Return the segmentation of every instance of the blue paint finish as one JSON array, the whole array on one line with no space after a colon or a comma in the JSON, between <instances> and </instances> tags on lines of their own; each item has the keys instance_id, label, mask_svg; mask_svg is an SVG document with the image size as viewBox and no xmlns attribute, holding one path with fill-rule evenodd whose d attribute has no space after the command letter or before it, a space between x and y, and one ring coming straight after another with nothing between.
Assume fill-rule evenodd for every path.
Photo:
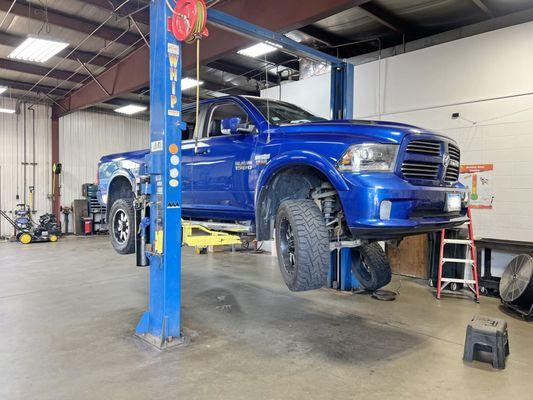
<instances>
[{"instance_id":1,"label":"blue paint finish","mask_svg":"<svg viewBox=\"0 0 533 400\"><path fill-rule=\"evenodd\" d=\"M145 156L146 169L150 176L151 209L150 218L150 233L151 243L155 244L156 232L162 230L164 234L162 254L150 253L150 289L148 309L141 318L136 330L137 334L146 336L148 340L160 347L166 347L168 337L179 338L181 335L180 329L181 285L181 138L181 46L167 30L167 20L171 13L163 0L154 0L150 6L150 107L151 111L150 132L151 152ZM171 144L178 144L177 162L174 162L168 149ZM172 169L177 171L176 177L171 176ZM142 151L134 155L142 158Z\"/></svg>"},{"instance_id":2,"label":"blue paint finish","mask_svg":"<svg viewBox=\"0 0 533 400\"><path fill-rule=\"evenodd\" d=\"M254 219L258 195L273 176L282 169L305 165L315 168L327 177L338 192L348 226L354 235L359 238L389 239L399 237L417 230L421 232L435 230L465 219L465 208L459 216L436 215L435 210L444 211L446 192L464 193L466 189L459 183L447 184L441 180L435 181L418 181L402 178L401 165L404 160L436 160L430 156L407 153L406 146L411 140L418 139L440 140L444 143L455 143L451 139L411 125L378 121L322 121L279 125L269 124L266 119L253 105L254 98L231 96L202 101L202 108L231 101L241 106L256 127L256 132L220 136L198 140L199 148L209 149L208 153L195 155L192 150L195 143L184 144L184 154L188 153L188 167L183 170L183 216L193 218L213 218L230 221ZM392 172L355 173L339 171L336 167L337 162L351 145L361 143L375 143L394 144L399 146L396 170ZM390 220L380 220L379 209L383 200L392 201ZM128 153L111 156L113 160L122 157L128 159ZM106 192L105 184L101 184L101 191ZM135 154L133 160L138 160L139 154Z\"/></svg>"}]
</instances>

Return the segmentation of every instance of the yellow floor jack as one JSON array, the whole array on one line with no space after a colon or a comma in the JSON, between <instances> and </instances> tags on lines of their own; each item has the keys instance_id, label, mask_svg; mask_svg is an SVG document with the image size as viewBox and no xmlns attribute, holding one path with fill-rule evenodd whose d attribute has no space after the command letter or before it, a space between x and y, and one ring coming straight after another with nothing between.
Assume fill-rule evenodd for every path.
<instances>
[{"instance_id":1,"label":"yellow floor jack","mask_svg":"<svg viewBox=\"0 0 533 400\"><path fill-rule=\"evenodd\" d=\"M205 253L209 247L218 246L229 246L242 245L243 242L241 236L248 234L250 229L247 226L234 224L197 221L190 221L182 220L182 238L183 244L195 248L195 254Z\"/></svg>"}]
</instances>

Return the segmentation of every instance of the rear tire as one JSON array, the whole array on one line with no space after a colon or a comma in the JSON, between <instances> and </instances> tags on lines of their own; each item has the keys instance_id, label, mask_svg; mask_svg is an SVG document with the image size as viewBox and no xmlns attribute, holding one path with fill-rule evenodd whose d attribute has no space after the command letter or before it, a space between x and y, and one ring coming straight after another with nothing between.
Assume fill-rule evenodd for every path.
<instances>
[{"instance_id":1,"label":"rear tire","mask_svg":"<svg viewBox=\"0 0 533 400\"><path fill-rule=\"evenodd\" d=\"M303 291L321 288L325 284L330 264L329 234L321 211L313 200L286 200L279 207L276 218L275 233L279 267L284 280L288 288L292 291Z\"/></svg>"},{"instance_id":2,"label":"rear tire","mask_svg":"<svg viewBox=\"0 0 533 400\"><path fill-rule=\"evenodd\" d=\"M135 252L135 215L132 199L118 199L112 205L109 216L109 229L111 242L115 251L121 254L131 254Z\"/></svg>"},{"instance_id":3,"label":"rear tire","mask_svg":"<svg viewBox=\"0 0 533 400\"><path fill-rule=\"evenodd\" d=\"M357 249L359 251L352 251L352 271L364 288L371 291L374 291L387 285L391 280L391 268L387 257L383 249L376 241L362 246Z\"/></svg>"}]
</instances>

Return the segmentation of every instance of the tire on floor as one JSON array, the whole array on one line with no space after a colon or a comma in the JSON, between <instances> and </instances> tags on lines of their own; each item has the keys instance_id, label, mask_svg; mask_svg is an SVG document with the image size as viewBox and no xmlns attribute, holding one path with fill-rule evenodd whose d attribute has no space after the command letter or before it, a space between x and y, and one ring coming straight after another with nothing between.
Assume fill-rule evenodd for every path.
<instances>
[{"instance_id":1,"label":"tire on floor","mask_svg":"<svg viewBox=\"0 0 533 400\"><path fill-rule=\"evenodd\" d=\"M329 234L322 213L316 203L312 200L285 200L279 207L276 218L275 233L279 267L284 280L288 288L292 291L301 291L317 289L323 286L326 281L330 263Z\"/></svg>"},{"instance_id":2,"label":"tire on floor","mask_svg":"<svg viewBox=\"0 0 533 400\"><path fill-rule=\"evenodd\" d=\"M387 256L380 244L376 242L364 245L351 252L352 262L352 271L359 281L363 288L372 291L379 289L387 285L391 280L391 267Z\"/></svg>"}]
</instances>

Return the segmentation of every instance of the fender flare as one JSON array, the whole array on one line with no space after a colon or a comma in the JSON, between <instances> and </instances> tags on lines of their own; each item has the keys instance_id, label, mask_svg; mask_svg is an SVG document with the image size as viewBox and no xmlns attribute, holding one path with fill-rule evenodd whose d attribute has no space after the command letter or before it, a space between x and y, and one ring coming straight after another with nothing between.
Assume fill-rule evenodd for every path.
<instances>
[{"instance_id":1,"label":"fender flare","mask_svg":"<svg viewBox=\"0 0 533 400\"><path fill-rule=\"evenodd\" d=\"M269 181L274 174L287 167L294 166L307 166L312 167L319 171L332 182L331 183L337 191L348 191L349 188L345 180L333 164L324 157L316 153L303 150L295 150L278 155L272 159L261 172L258 177L255 193L255 203L256 207L262 189Z\"/></svg>"},{"instance_id":2,"label":"fender flare","mask_svg":"<svg viewBox=\"0 0 533 400\"><path fill-rule=\"evenodd\" d=\"M106 206L109 206L108 202L110 197L110 193L109 189L113 183L115 179L121 177L126 178L129 182L132 188L132 191L135 192L134 187L135 189L135 177L129 170L122 168L120 168L113 172L113 173L109 179L109 181L107 185L107 191Z\"/></svg>"}]
</instances>

